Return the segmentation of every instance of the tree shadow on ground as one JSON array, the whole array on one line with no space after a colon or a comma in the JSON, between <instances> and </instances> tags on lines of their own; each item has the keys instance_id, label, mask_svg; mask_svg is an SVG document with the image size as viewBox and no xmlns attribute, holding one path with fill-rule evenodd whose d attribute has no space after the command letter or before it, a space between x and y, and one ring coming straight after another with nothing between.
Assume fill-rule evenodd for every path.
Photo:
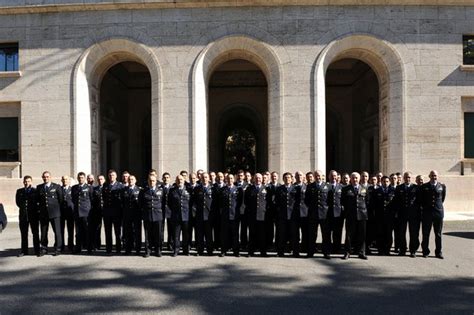
<instances>
[{"instance_id":1,"label":"tree shadow on ground","mask_svg":"<svg viewBox=\"0 0 474 315\"><path fill-rule=\"evenodd\" d=\"M343 264L333 261L313 260L310 266L326 272L321 274L310 270L303 270L299 273L288 275L265 272L242 266L233 258L226 258L228 264L210 262L208 267L184 267L182 271L168 271L163 262L172 263L169 259L156 260L156 268L150 269L149 265L142 269L138 266L113 267L114 262L101 267L100 261L81 266L68 266L60 263L50 267L46 265L30 268L11 270L0 267L0 302L3 312L28 313L41 312L144 312L191 310L208 313L322 313L374 313L379 312L398 313L404 311L410 313L436 313L471 312L474 308L474 294L472 278L466 277L453 279L443 278L410 278L392 277L372 267L362 266L351 261ZM280 263L278 259L262 259L262 264ZM311 283L301 280L313 276L321 277Z\"/></svg>"},{"instance_id":2,"label":"tree shadow on ground","mask_svg":"<svg viewBox=\"0 0 474 315\"><path fill-rule=\"evenodd\" d=\"M446 232L442 234L452 236L469 239L474 239L474 232L464 231L460 231L462 232Z\"/></svg>"}]
</instances>

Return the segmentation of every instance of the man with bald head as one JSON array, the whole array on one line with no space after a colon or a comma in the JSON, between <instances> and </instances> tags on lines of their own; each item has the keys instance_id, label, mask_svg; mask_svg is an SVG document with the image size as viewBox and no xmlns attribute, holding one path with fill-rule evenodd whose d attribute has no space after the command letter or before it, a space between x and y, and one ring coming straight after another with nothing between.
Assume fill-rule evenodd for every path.
<instances>
[{"instance_id":1,"label":"man with bald head","mask_svg":"<svg viewBox=\"0 0 474 315\"><path fill-rule=\"evenodd\" d=\"M418 192L417 197L422 208L422 247L423 257L427 258L430 252L429 247L429 238L432 228L434 229L435 237L435 254L437 258L442 259L444 258L442 252L442 244L441 240L444 214L444 208L443 204L446 196L446 186L438 182L438 173L436 170L432 170L429 175L430 181L422 185Z\"/></svg>"}]
</instances>

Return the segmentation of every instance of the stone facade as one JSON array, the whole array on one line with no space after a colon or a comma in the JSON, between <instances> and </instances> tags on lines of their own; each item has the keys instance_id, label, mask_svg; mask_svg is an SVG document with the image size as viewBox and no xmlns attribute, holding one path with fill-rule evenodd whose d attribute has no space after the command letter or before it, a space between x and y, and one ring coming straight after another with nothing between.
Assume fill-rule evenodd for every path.
<instances>
[{"instance_id":1,"label":"stone facade","mask_svg":"<svg viewBox=\"0 0 474 315\"><path fill-rule=\"evenodd\" d=\"M0 199L13 214L13 191L21 185L21 180L9 177L31 174L37 183L43 169L49 169L55 177L80 171L91 172L97 169L98 149L94 139L97 129L94 116L99 104L99 86L105 72L117 62L135 61L147 66L151 77L152 165L160 173L166 170L174 174L182 169L208 168L207 80L216 66L230 59L246 59L260 67L268 80L268 165L271 170L285 171L326 169L325 144L325 72L331 63L342 58L355 58L364 61L376 72L379 81L381 122L380 139L380 166L383 172L410 170L417 174L426 174L436 168L448 187L447 211L474 211L474 162L463 158L463 111L474 111L474 73L462 65L462 34L474 34L474 7L460 1L455 5L433 1L432 5L403 6L393 0L393 5L370 5L372 1L363 1L365 5L323 5L330 3L301 1L300 5L286 5L286 0L270 6L255 6L245 2L179 1L173 5L168 1L127 1L73 1L28 1L20 6L12 6L10 1L0 1L0 42L19 42L20 73L3 74L0 78L0 116L14 114L20 117L21 168L6 175L4 169L15 167L0 163Z\"/></svg>"}]
</instances>

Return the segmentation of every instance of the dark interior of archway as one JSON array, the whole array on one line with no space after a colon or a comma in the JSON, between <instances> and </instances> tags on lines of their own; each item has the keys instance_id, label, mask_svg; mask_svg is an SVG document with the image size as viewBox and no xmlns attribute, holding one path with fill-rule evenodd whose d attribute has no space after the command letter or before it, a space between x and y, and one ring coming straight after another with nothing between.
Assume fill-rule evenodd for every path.
<instances>
[{"instance_id":1,"label":"dark interior of archway","mask_svg":"<svg viewBox=\"0 0 474 315\"><path fill-rule=\"evenodd\" d=\"M210 170L214 170L234 172L241 169L253 172L266 170L268 166L268 99L267 82L264 74L258 66L248 61L240 59L235 59L223 63L214 70L209 81L208 107L209 129L209 162Z\"/></svg>"},{"instance_id":2,"label":"dark interior of archway","mask_svg":"<svg viewBox=\"0 0 474 315\"><path fill-rule=\"evenodd\" d=\"M102 80L100 93L101 133L101 168L103 172L112 168L120 172L127 170L136 176L139 182L143 182L148 171L151 167L151 78L148 70L144 65L134 62L122 62L109 69Z\"/></svg>"},{"instance_id":3,"label":"dark interior of archway","mask_svg":"<svg viewBox=\"0 0 474 315\"><path fill-rule=\"evenodd\" d=\"M326 75L326 164L328 170L334 169L340 172L365 171L373 173L379 170L379 86L376 74L369 65L360 60L347 58L336 61L329 66Z\"/></svg>"}]
</instances>

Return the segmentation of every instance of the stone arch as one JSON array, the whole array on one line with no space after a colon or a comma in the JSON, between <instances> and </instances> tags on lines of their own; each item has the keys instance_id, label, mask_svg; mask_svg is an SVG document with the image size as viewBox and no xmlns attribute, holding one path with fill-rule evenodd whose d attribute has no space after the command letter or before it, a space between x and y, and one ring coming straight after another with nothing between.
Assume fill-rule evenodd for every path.
<instances>
[{"instance_id":1,"label":"stone arch","mask_svg":"<svg viewBox=\"0 0 474 315\"><path fill-rule=\"evenodd\" d=\"M161 76L159 63L153 51L146 45L127 38L112 38L95 43L85 50L75 65L73 73L72 108L74 142L73 151L73 171L95 172L99 171L99 141L98 137L99 123L99 99L100 84L104 75L112 66L125 61L134 61L147 67L149 71L152 85L151 89L152 149L152 165L156 165L161 159L161 134L160 129L161 123L159 114L160 110L160 96Z\"/></svg>"},{"instance_id":2,"label":"stone arch","mask_svg":"<svg viewBox=\"0 0 474 315\"><path fill-rule=\"evenodd\" d=\"M326 101L325 78L326 70L332 62L346 58L358 59L368 64L375 71L379 83L380 129L380 166L382 171L387 172L400 171L404 169L406 164L405 151L406 147L405 124L405 109L406 103L405 99L406 79L405 66L398 52L389 42L367 34L346 34L332 41L320 54L315 65L313 83L314 94L313 101L313 127L312 148L314 152L314 159L312 163L314 168L326 170L326 138L325 131Z\"/></svg>"},{"instance_id":3,"label":"stone arch","mask_svg":"<svg viewBox=\"0 0 474 315\"><path fill-rule=\"evenodd\" d=\"M195 63L192 75L193 79L192 122L193 135L202 135L193 137L193 167L207 169L208 165L208 123L207 119L208 89L208 81L215 68L225 62L234 59L244 59L253 63L260 67L266 78L268 86L268 124L273 127L268 131L268 144L269 168L278 170L282 168L283 135L282 131L283 121L282 85L283 77L281 63L278 57L268 44L248 36L240 35L230 35L210 43L201 53Z\"/></svg>"}]
</instances>

